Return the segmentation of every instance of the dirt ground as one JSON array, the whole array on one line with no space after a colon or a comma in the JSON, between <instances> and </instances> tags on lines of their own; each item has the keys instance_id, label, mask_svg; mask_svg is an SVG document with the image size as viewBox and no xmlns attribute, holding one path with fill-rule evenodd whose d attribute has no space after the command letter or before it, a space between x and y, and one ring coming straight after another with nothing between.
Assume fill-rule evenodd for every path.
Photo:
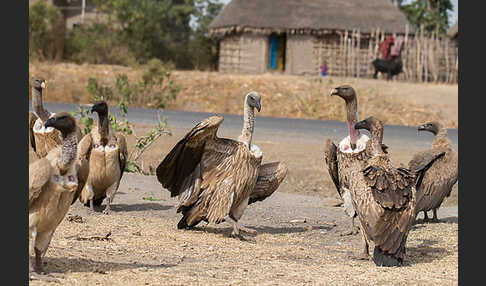
<instances>
[{"instance_id":1,"label":"dirt ground","mask_svg":"<svg viewBox=\"0 0 486 286\"><path fill-rule=\"evenodd\" d=\"M57 229L44 261L46 272L63 274L59 281L63 285L261 285L305 284L330 285L456 285L458 277L458 254L457 185L438 213L443 222L436 224L417 224L410 233L407 243L407 258L401 268L377 268L371 260L359 260L356 256L361 250L360 235L342 236L352 223L339 205L336 192L327 172L323 167L322 146L314 146L298 140L277 143L270 141L254 142L265 151L264 161L284 160L289 166L289 173L277 192L266 200L249 206L241 220L242 224L257 231L256 235L246 234L248 241L240 241L229 237L231 226L227 223L206 226L202 224L192 231L181 231L176 228L180 215L175 212L176 199L170 197L153 176L126 174L112 206L112 215L102 215L103 204L94 214L78 202L72 206L66 218ZM156 166L187 130L172 129L173 136L164 136L152 145L142 157L145 166ZM392 159L396 164L408 162L415 150L394 150ZM143 134L150 126L136 125L136 134ZM128 139L129 153L134 143L134 137ZM47 285L40 281L31 281L31 285ZM298 152L303 149L309 152Z\"/></svg>"},{"instance_id":2,"label":"dirt ground","mask_svg":"<svg viewBox=\"0 0 486 286\"><path fill-rule=\"evenodd\" d=\"M407 242L407 256L401 268L379 268L370 260L361 260L356 257L362 249L360 235L341 236L349 228L351 222L339 204L338 195L324 165L323 145L289 137L285 140L271 139L254 141L264 152L264 162L285 161L290 171L276 193L266 200L250 205L241 219L242 224L257 231L256 235L246 234L247 242L228 237L231 231L231 224L210 225L200 224L195 230L183 231L176 228L180 215L175 212L176 199L163 189L155 177L126 173L114 201L112 215L102 215L103 204L94 214L78 202L72 206L67 216L59 226L44 259L46 272L62 274L57 285L305 285L458 285L458 225L457 212L458 190L457 184L439 211L440 223L416 224L409 235ZM250 89L260 89L265 101L261 116L274 116L344 120L342 105L331 104L326 93L330 87L343 83L349 83L357 89L360 97L360 114L376 114L386 116L386 124L413 125L436 118L451 127L457 127L457 85L418 84L365 79L316 78L268 75L256 76L230 75L202 72L178 72L174 75L184 87L176 101L168 109L212 112L239 113L241 94ZM137 76L137 72L129 68L110 66L29 64L29 75L41 74L50 81L45 101L90 103L85 91L88 74L111 79L116 72L125 72L131 76ZM171 128L173 136L162 136L140 158L145 170L154 169L187 130ZM413 147L392 147L391 158L396 165L406 164L417 150ZM145 134L152 126L136 124L135 129L137 135ZM135 139L133 135L127 138L129 153L134 147ZM48 285L41 281L31 281L31 285ZM30 160L35 157L30 149Z\"/></svg>"},{"instance_id":3,"label":"dirt ground","mask_svg":"<svg viewBox=\"0 0 486 286\"><path fill-rule=\"evenodd\" d=\"M174 81L181 87L180 92L175 101L167 102L165 109L218 113L241 114L241 101L243 96L250 91L255 90L261 93L264 107L259 116L283 117L345 121L345 109L329 96L330 89L343 84L349 84L355 88L358 98L360 114L372 114L382 119L385 124L415 126L427 121L436 120L442 121L449 128L458 128L458 84L454 85L377 80L364 78L353 78L279 75L275 74L252 75L234 74L226 74L215 72L191 71L173 71ZM89 104L92 100L86 88L89 77L96 77L100 83L113 87L116 74L125 73L132 82L140 79L142 73L141 69L110 65L79 65L68 63L29 63L29 77L42 76L48 80L48 87L44 95L44 101L51 101Z\"/></svg>"}]
</instances>

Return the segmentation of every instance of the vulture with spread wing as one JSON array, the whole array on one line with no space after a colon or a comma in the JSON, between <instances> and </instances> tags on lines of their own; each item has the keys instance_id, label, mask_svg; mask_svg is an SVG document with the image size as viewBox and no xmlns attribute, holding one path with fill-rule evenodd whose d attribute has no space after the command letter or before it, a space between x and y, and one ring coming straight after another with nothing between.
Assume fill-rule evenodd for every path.
<instances>
[{"instance_id":1,"label":"vulture with spread wing","mask_svg":"<svg viewBox=\"0 0 486 286\"><path fill-rule=\"evenodd\" d=\"M369 130L371 137L371 157L366 163L365 167L359 170L353 170L349 179L350 183L350 191L353 204L360 222L360 228L365 241L373 241L375 245L373 256L373 260L377 266L399 266L404 260L406 239L415 219L416 191L420 186L424 173L431 164L444 154L429 157L427 161L423 161L412 171L405 168L395 168L382 148L383 128L382 122L370 116L365 120L356 123L354 128ZM366 256L369 251L366 249Z\"/></svg>"},{"instance_id":2,"label":"vulture with spread wing","mask_svg":"<svg viewBox=\"0 0 486 286\"><path fill-rule=\"evenodd\" d=\"M156 174L159 181L173 196L179 196L179 204L176 212L182 212L183 216L177 225L179 229L192 227L203 221L217 224L229 219L233 224L232 236L241 237L240 230L254 233L254 231L241 226L238 222L248 204L265 199L275 191L287 173L287 168L284 164L279 162L261 165L262 159L262 152L259 147L252 143L255 118L255 108L260 112L260 95L256 92L250 92L244 98L244 124L242 132L237 140L221 138L216 135L218 128L223 120L223 116L212 116L200 122L180 140L166 156L156 169Z\"/></svg>"},{"instance_id":3,"label":"vulture with spread wing","mask_svg":"<svg viewBox=\"0 0 486 286\"><path fill-rule=\"evenodd\" d=\"M351 231L345 234L352 234L356 233L354 222L356 215L351 199L349 191L349 173L353 170L362 168L367 160L371 157L371 148L369 138L366 134L360 134L359 130L355 129L354 125L358 122L357 99L355 90L350 85L343 85L331 90L330 95L332 96L336 95L342 98L345 102L347 123L350 134L341 140L338 147L328 138L325 143L325 161L328 167L328 171L340 197L343 199L345 212L352 218L351 223ZM383 148L386 152L387 146L383 144Z\"/></svg>"},{"instance_id":4,"label":"vulture with spread wing","mask_svg":"<svg viewBox=\"0 0 486 286\"><path fill-rule=\"evenodd\" d=\"M452 148L450 140L447 137L447 129L437 122L429 122L418 127L418 131L429 131L435 135L434 141L430 149L415 154L409 164L409 169L414 170L423 165L423 161L428 161L430 156L436 156L436 154L445 153L445 155L435 161L425 172L421 185L417 190L416 201L417 199L416 213L419 214L422 210L424 214L424 222L430 221L426 212L432 209L433 213L432 222L438 222L437 214L437 210L440 206L445 198L449 196L455 183L458 181L458 156L456 151Z\"/></svg>"}]
</instances>

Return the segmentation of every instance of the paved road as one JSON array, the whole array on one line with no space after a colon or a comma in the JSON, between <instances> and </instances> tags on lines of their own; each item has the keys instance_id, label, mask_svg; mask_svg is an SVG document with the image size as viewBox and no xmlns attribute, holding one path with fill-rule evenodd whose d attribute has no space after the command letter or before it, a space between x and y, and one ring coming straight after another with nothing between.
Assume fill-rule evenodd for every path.
<instances>
[{"instance_id":1,"label":"paved road","mask_svg":"<svg viewBox=\"0 0 486 286\"><path fill-rule=\"evenodd\" d=\"M284 140L292 140L321 143L327 138L337 141L347 135L346 125L339 121L314 120L283 118L267 117L257 115L256 122L255 140L265 140L279 136ZM418 134L417 129L413 127L390 125L385 125L384 142L391 147L405 149L403 148L421 149L425 146L429 146L433 139L433 135L428 132L421 132ZM172 130L177 129L187 131L191 128L198 122L207 117L215 114L200 112L194 112L165 110L160 114L167 117L167 123ZM224 116L224 121L219 130L219 136L226 137L236 137L241 130L242 124L242 115L220 114ZM154 109L138 108L128 108L128 121L144 124L155 124L157 121L157 116L158 110ZM77 105L64 103L50 102L44 102L46 109L52 112L77 110ZM448 135L456 150L458 143L458 133L457 129L448 129ZM114 107L110 107L110 111L118 116L121 115L120 111ZM32 110L31 105L28 110Z\"/></svg>"}]
</instances>

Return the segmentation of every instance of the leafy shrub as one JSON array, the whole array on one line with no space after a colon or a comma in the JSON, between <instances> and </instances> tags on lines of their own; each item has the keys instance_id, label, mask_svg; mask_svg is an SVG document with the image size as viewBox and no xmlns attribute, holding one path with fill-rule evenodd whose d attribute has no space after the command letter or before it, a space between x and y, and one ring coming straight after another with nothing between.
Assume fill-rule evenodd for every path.
<instances>
[{"instance_id":1,"label":"leafy shrub","mask_svg":"<svg viewBox=\"0 0 486 286\"><path fill-rule=\"evenodd\" d=\"M57 7L43 1L38 1L29 5L29 58L35 60L61 60L63 49L65 25L63 15Z\"/></svg>"},{"instance_id":2,"label":"leafy shrub","mask_svg":"<svg viewBox=\"0 0 486 286\"><path fill-rule=\"evenodd\" d=\"M74 28L68 33L65 46L65 59L73 61L77 63L106 64L113 64L129 66L137 63L134 55L130 50L127 44L121 39L120 32L115 30L116 28L107 23L97 22Z\"/></svg>"}]
</instances>

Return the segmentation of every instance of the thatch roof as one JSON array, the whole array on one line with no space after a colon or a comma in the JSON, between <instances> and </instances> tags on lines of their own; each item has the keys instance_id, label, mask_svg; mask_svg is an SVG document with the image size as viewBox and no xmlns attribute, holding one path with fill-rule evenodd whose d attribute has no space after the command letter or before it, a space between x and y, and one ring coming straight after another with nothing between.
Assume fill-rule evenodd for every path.
<instances>
[{"instance_id":1,"label":"thatch roof","mask_svg":"<svg viewBox=\"0 0 486 286\"><path fill-rule=\"evenodd\" d=\"M455 23L455 24L448 29L447 34L450 38L456 38L458 35L458 22Z\"/></svg>"},{"instance_id":2,"label":"thatch roof","mask_svg":"<svg viewBox=\"0 0 486 286\"><path fill-rule=\"evenodd\" d=\"M389 0L231 0L223 9L210 25L210 33L218 36L236 32L248 32L268 34L272 32L283 33L322 34L331 32L358 29L363 33L369 33L379 28L382 32L404 34L409 23L405 15ZM409 24L409 31L413 33L412 29Z\"/></svg>"}]
</instances>

